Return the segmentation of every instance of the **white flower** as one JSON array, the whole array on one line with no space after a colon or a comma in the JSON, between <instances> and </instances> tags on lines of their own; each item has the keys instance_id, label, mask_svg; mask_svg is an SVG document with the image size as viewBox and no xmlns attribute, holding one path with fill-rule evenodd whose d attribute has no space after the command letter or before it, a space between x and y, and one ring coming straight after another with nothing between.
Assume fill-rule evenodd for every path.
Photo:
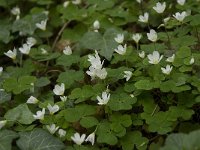
<instances>
[{"instance_id":1,"label":"white flower","mask_svg":"<svg viewBox=\"0 0 200 150\"><path fill-rule=\"evenodd\" d=\"M122 45L118 45L117 49L114 49L114 51L121 55L124 55L126 52L126 48L127 48L125 43L124 48Z\"/></svg>"},{"instance_id":2,"label":"white flower","mask_svg":"<svg viewBox=\"0 0 200 150\"><path fill-rule=\"evenodd\" d=\"M139 42L142 37L142 35L138 33L132 35L132 39L137 43Z\"/></svg>"},{"instance_id":3,"label":"white flower","mask_svg":"<svg viewBox=\"0 0 200 150\"><path fill-rule=\"evenodd\" d=\"M55 86L53 90L54 94L57 95L63 95L65 90L65 84L63 83L61 83L60 87L57 83Z\"/></svg>"},{"instance_id":4,"label":"white flower","mask_svg":"<svg viewBox=\"0 0 200 150\"><path fill-rule=\"evenodd\" d=\"M101 60L99 56L97 51L95 49L95 56L91 55L88 55L88 60L91 64L92 67L96 69L101 69L103 65L103 60L101 63Z\"/></svg>"},{"instance_id":5,"label":"white flower","mask_svg":"<svg viewBox=\"0 0 200 150\"><path fill-rule=\"evenodd\" d=\"M3 72L3 67L0 67L0 76Z\"/></svg>"},{"instance_id":6,"label":"white flower","mask_svg":"<svg viewBox=\"0 0 200 150\"><path fill-rule=\"evenodd\" d=\"M20 8L19 7L16 7L12 8L11 12L12 14L17 16L20 15Z\"/></svg>"},{"instance_id":7,"label":"white flower","mask_svg":"<svg viewBox=\"0 0 200 150\"><path fill-rule=\"evenodd\" d=\"M61 101L65 102L67 100L67 96L60 96Z\"/></svg>"},{"instance_id":8,"label":"white flower","mask_svg":"<svg viewBox=\"0 0 200 150\"><path fill-rule=\"evenodd\" d=\"M35 24L37 28L41 29L42 30L46 30L47 19L45 20L43 20L39 23L37 23Z\"/></svg>"},{"instance_id":9,"label":"white flower","mask_svg":"<svg viewBox=\"0 0 200 150\"><path fill-rule=\"evenodd\" d=\"M63 4L64 9L65 8L69 5L70 1L65 1Z\"/></svg>"},{"instance_id":10,"label":"white flower","mask_svg":"<svg viewBox=\"0 0 200 150\"><path fill-rule=\"evenodd\" d=\"M58 133L60 137L64 137L66 135L66 131L62 129L60 129L59 128Z\"/></svg>"},{"instance_id":11,"label":"white flower","mask_svg":"<svg viewBox=\"0 0 200 150\"><path fill-rule=\"evenodd\" d=\"M37 43L36 39L32 37L28 37L27 40L26 44L27 43L29 46L30 44L30 48L31 47Z\"/></svg>"},{"instance_id":12,"label":"white flower","mask_svg":"<svg viewBox=\"0 0 200 150\"><path fill-rule=\"evenodd\" d=\"M92 133L87 137L85 141L88 142L88 141L91 142L92 145L94 145L95 139L95 132Z\"/></svg>"},{"instance_id":13,"label":"white flower","mask_svg":"<svg viewBox=\"0 0 200 150\"><path fill-rule=\"evenodd\" d=\"M31 46L27 44L23 44L23 46L19 48L19 51L23 54L29 55L28 54L30 53L31 47Z\"/></svg>"},{"instance_id":14,"label":"white flower","mask_svg":"<svg viewBox=\"0 0 200 150\"><path fill-rule=\"evenodd\" d=\"M116 42L120 44L121 43L123 43L124 39L124 35L122 34L117 34L117 35L114 39Z\"/></svg>"},{"instance_id":15,"label":"white flower","mask_svg":"<svg viewBox=\"0 0 200 150\"><path fill-rule=\"evenodd\" d=\"M97 19L95 22L94 20L93 26L94 30L98 30L100 27L100 23Z\"/></svg>"},{"instance_id":16,"label":"white flower","mask_svg":"<svg viewBox=\"0 0 200 150\"><path fill-rule=\"evenodd\" d=\"M36 120L37 119L43 120L44 119L45 109L44 107L42 110L43 111L37 111L35 116L34 114L33 116Z\"/></svg>"},{"instance_id":17,"label":"white flower","mask_svg":"<svg viewBox=\"0 0 200 150\"><path fill-rule=\"evenodd\" d=\"M56 105L51 106L51 104L47 104L49 105L47 107L51 115L52 115L58 111L59 111L59 106L55 104Z\"/></svg>"},{"instance_id":18,"label":"white flower","mask_svg":"<svg viewBox=\"0 0 200 150\"><path fill-rule=\"evenodd\" d=\"M166 61L169 62L173 62L175 58L175 54L171 55L173 56L167 58Z\"/></svg>"},{"instance_id":19,"label":"white flower","mask_svg":"<svg viewBox=\"0 0 200 150\"><path fill-rule=\"evenodd\" d=\"M18 7L14 7L13 9L12 7L11 13L16 16L16 20L20 19L20 8Z\"/></svg>"},{"instance_id":20,"label":"white flower","mask_svg":"<svg viewBox=\"0 0 200 150\"><path fill-rule=\"evenodd\" d=\"M66 46L63 51L64 54L67 55L71 55L72 54L72 50L70 46Z\"/></svg>"},{"instance_id":21,"label":"white flower","mask_svg":"<svg viewBox=\"0 0 200 150\"><path fill-rule=\"evenodd\" d=\"M173 68L173 66L167 65L166 68L161 67L162 73L167 74L165 75L169 75L171 72Z\"/></svg>"},{"instance_id":22,"label":"white flower","mask_svg":"<svg viewBox=\"0 0 200 150\"><path fill-rule=\"evenodd\" d=\"M50 124L52 125L46 125L46 127L51 134L54 134L59 128L59 126L55 127L57 126L54 124Z\"/></svg>"},{"instance_id":23,"label":"white flower","mask_svg":"<svg viewBox=\"0 0 200 150\"><path fill-rule=\"evenodd\" d=\"M181 13L178 12L173 15L173 17L179 21L180 22L182 22L185 18L187 15L188 14L184 11Z\"/></svg>"},{"instance_id":24,"label":"white flower","mask_svg":"<svg viewBox=\"0 0 200 150\"><path fill-rule=\"evenodd\" d=\"M36 98L32 96L30 96L27 101L26 103L31 104L35 104L39 102L40 101Z\"/></svg>"},{"instance_id":25,"label":"white flower","mask_svg":"<svg viewBox=\"0 0 200 150\"><path fill-rule=\"evenodd\" d=\"M77 5L81 4L81 0L74 0L71 2L75 5Z\"/></svg>"},{"instance_id":26,"label":"white flower","mask_svg":"<svg viewBox=\"0 0 200 150\"><path fill-rule=\"evenodd\" d=\"M100 58L97 51L95 51L95 56L89 55L88 56L88 60L91 64L90 68L89 66L89 71L86 71L87 74L91 76L91 80L93 80L96 76L100 78L101 79L105 79L107 75L107 72L105 68L102 68L103 66L104 61L101 62Z\"/></svg>"},{"instance_id":27,"label":"white flower","mask_svg":"<svg viewBox=\"0 0 200 150\"><path fill-rule=\"evenodd\" d=\"M147 36L150 41L155 42L157 41L157 34L155 30L151 29L149 34L148 32L147 35Z\"/></svg>"},{"instance_id":28,"label":"white flower","mask_svg":"<svg viewBox=\"0 0 200 150\"><path fill-rule=\"evenodd\" d=\"M195 61L193 57L191 58L189 63L190 63L191 66L194 62Z\"/></svg>"},{"instance_id":29,"label":"white flower","mask_svg":"<svg viewBox=\"0 0 200 150\"><path fill-rule=\"evenodd\" d=\"M139 53L139 57L142 58L146 57L145 56L145 52L143 51Z\"/></svg>"},{"instance_id":30,"label":"white flower","mask_svg":"<svg viewBox=\"0 0 200 150\"><path fill-rule=\"evenodd\" d=\"M160 56L159 52L157 51L155 51L151 54L147 55L148 59L149 59L149 63L152 64L158 64L163 57L163 55Z\"/></svg>"},{"instance_id":31,"label":"white flower","mask_svg":"<svg viewBox=\"0 0 200 150\"><path fill-rule=\"evenodd\" d=\"M13 51L10 50L5 53L4 54L10 58L14 60L16 59L17 51L14 47Z\"/></svg>"},{"instance_id":32,"label":"white flower","mask_svg":"<svg viewBox=\"0 0 200 150\"><path fill-rule=\"evenodd\" d=\"M143 1L141 0L135 0L139 3L141 3Z\"/></svg>"},{"instance_id":33,"label":"white flower","mask_svg":"<svg viewBox=\"0 0 200 150\"><path fill-rule=\"evenodd\" d=\"M177 0L177 2L178 4L183 6L184 5L186 0Z\"/></svg>"},{"instance_id":34,"label":"white flower","mask_svg":"<svg viewBox=\"0 0 200 150\"><path fill-rule=\"evenodd\" d=\"M162 4L159 2L155 4L157 5L152 8L158 13L163 13L166 7L166 3L164 1Z\"/></svg>"},{"instance_id":35,"label":"white flower","mask_svg":"<svg viewBox=\"0 0 200 150\"><path fill-rule=\"evenodd\" d=\"M102 98L98 96L97 95L98 104L101 105L106 105L110 99L110 94L106 92L102 92Z\"/></svg>"},{"instance_id":36,"label":"white flower","mask_svg":"<svg viewBox=\"0 0 200 150\"><path fill-rule=\"evenodd\" d=\"M75 133L73 137L72 135L71 138L77 145L81 145L85 140L86 135L84 134L81 135L81 137L79 133Z\"/></svg>"},{"instance_id":37,"label":"white flower","mask_svg":"<svg viewBox=\"0 0 200 150\"><path fill-rule=\"evenodd\" d=\"M101 79L105 79L107 76L107 72L105 68L101 68L103 69L96 69L96 76L100 78Z\"/></svg>"},{"instance_id":38,"label":"white flower","mask_svg":"<svg viewBox=\"0 0 200 150\"><path fill-rule=\"evenodd\" d=\"M140 22L147 23L149 18L149 13L145 12L144 15L140 15L138 21Z\"/></svg>"},{"instance_id":39,"label":"white flower","mask_svg":"<svg viewBox=\"0 0 200 150\"><path fill-rule=\"evenodd\" d=\"M167 17L163 19L163 22L166 24L170 19L170 17Z\"/></svg>"},{"instance_id":40,"label":"white flower","mask_svg":"<svg viewBox=\"0 0 200 150\"><path fill-rule=\"evenodd\" d=\"M132 76L132 72L130 71L124 71L125 75L124 74L124 79L125 77L127 82Z\"/></svg>"},{"instance_id":41,"label":"white flower","mask_svg":"<svg viewBox=\"0 0 200 150\"><path fill-rule=\"evenodd\" d=\"M41 53L44 54L48 54L47 50L43 48L41 48Z\"/></svg>"},{"instance_id":42,"label":"white flower","mask_svg":"<svg viewBox=\"0 0 200 150\"><path fill-rule=\"evenodd\" d=\"M107 72L105 68L99 69L93 68L95 67L90 66L89 69L89 71L86 71L87 74L91 76L92 80L97 76L98 77L101 79L105 79L107 75Z\"/></svg>"},{"instance_id":43,"label":"white flower","mask_svg":"<svg viewBox=\"0 0 200 150\"><path fill-rule=\"evenodd\" d=\"M134 94L130 94L130 97L133 98L135 97Z\"/></svg>"},{"instance_id":44,"label":"white flower","mask_svg":"<svg viewBox=\"0 0 200 150\"><path fill-rule=\"evenodd\" d=\"M4 127L6 125L7 121L8 120L3 120L1 121L0 122L0 129Z\"/></svg>"}]
</instances>

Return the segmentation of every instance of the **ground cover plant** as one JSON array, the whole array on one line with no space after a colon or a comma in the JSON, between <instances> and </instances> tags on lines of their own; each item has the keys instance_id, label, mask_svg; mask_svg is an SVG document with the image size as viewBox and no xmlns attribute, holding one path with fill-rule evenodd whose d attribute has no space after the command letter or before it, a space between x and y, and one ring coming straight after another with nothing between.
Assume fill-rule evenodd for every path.
<instances>
[{"instance_id":1,"label":"ground cover plant","mask_svg":"<svg viewBox=\"0 0 200 150\"><path fill-rule=\"evenodd\" d=\"M189 150L200 149L200 141L199 137L200 131L200 41L200 0L194 0L100 0L73 0L69 1L59 0L0 0L0 58L0 150L108 150Z\"/></svg>"}]
</instances>

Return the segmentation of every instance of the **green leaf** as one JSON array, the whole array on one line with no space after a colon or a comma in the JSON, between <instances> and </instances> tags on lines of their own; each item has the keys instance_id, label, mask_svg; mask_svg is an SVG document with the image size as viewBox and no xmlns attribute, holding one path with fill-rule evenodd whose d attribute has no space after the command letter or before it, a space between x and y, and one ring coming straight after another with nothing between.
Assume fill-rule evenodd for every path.
<instances>
[{"instance_id":1,"label":"green leaf","mask_svg":"<svg viewBox=\"0 0 200 150\"><path fill-rule=\"evenodd\" d=\"M134 148L134 146L136 146L138 150L145 150L147 149L147 145L149 141L148 140L147 138L142 136L141 132L137 131L132 131L134 132L128 132L120 141L121 146L122 144L122 149L125 150L133 150Z\"/></svg>"},{"instance_id":2,"label":"green leaf","mask_svg":"<svg viewBox=\"0 0 200 150\"><path fill-rule=\"evenodd\" d=\"M190 24L193 26L197 26L200 25L200 20L198 19L200 16L200 14L196 14L192 16L190 16L191 20Z\"/></svg>"},{"instance_id":3,"label":"green leaf","mask_svg":"<svg viewBox=\"0 0 200 150\"><path fill-rule=\"evenodd\" d=\"M176 38L171 39L171 42L174 47L178 48L182 46L191 46L197 44L197 38L193 36L189 35L184 35L186 36L183 36Z\"/></svg>"},{"instance_id":4,"label":"green leaf","mask_svg":"<svg viewBox=\"0 0 200 150\"><path fill-rule=\"evenodd\" d=\"M74 108L69 108L63 111L64 113L65 120L69 122L75 122L79 120L84 117L92 115L94 115L96 111L96 108L94 106L88 105L78 105Z\"/></svg>"},{"instance_id":5,"label":"green leaf","mask_svg":"<svg viewBox=\"0 0 200 150\"><path fill-rule=\"evenodd\" d=\"M63 55L57 59L56 62L57 65L61 65L66 67L70 67L71 65L79 62L80 61L80 57L77 55Z\"/></svg>"},{"instance_id":6,"label":"green leaf","mask_svg":"<svg viewBox=\"0 0 200 150\"><path fill-rule=\"evenodd\" d=\"M36 80L38 81L35 82L35 86L38 87L43 87L49 84L50 84L50 80L46 77L42 77Z\"/></svg>"},{"instance_id":7,"label":"green leaf","mask_svg":"<svg viewBox=\"0 0 200 150\"><path fill-rule=\"evenodd\" d=\"M16 78L8 78L4 81L3 86L6 91L11 92L11 91L15 94L19 94L24 91L31 88L32 86L31 84L35 82L36 80L37 79L33 76L24 76L20 77L18 79Z\"/></svg>"},{"instance_id":8,"label":"green leaf","mask_svg":"<svg viewBox=\"0 0 200 150\"><path fill-rule=\"evenodd\" d=\"M115 3L114 2L113 0L108 0L110 1L104 0L88 0L87 3L90 4L97 6L94 8L97 10L103 10L108 9L113 7Z\"/></svg>"},{"instance_id":9,"label":"green leaf","mask_svg":"<svg viewBox=\"0 0 200 150\"><path fill-rule=\"evenodd\" d=\"M129 127L132 123L131 116L129 115L113 114L112 114L109 119L111 121L111 125L110 126L113 131L117 137L118 136L121 137L125 135L126 133L126 127Z\"/></svg>"},{"instance_id":10,"label":"green leaf","mask_svg":"<svg viewBox=\"0 0 200 150\"><path fill-rule=\"evenodd\" d=\"M144 80L140 80L135 83L135 87L140 90L151 90L153 88L153 84L148 80L146 79L142 79Z\"/></svg>"},{"instance_id":11,"label":"green leaf","mask_svg":"<svg viewBox=\"0 0 200 150\"><path fill-rule=\"evenodd\" d=\"M32 35L34 32L36 28L36 25L34 24L39 23L43 20L47 19L47 15L46 17L45 13L37 13L39 14L34 14L25 16L25 17L15 21L13 24L12 28L13 32L17 32L16 31L20 32L24 34L28 34Z\"/></svg>"},{"instance_id":12,"label":"green leaf","mask_svg":"<svg viewBox=\"0 0 200 150\"><path fill-rule=\"evenodd\" d=\"M64 148L64 144L58 139L56 138L46 131L42 129L37 129L37 128L30 132L21 132L19 133L20 137L18 141L17 139L17 144L20 149L23 150L62 150Z\"/></svg>"},{"instance_id":13,"label":"green leaf","mask_svg":"<svg viewBox=\"0 0 200 150\"><path fill-rule=\"evenodd\" d=\"M191 56L191 52L190 48L185 46L186 47L181 47L178 51L176 55L178 56L176 57L183 58Z\"/></svg>"},{"instance_id":14,"label":"green leaf","mask_svg":"<svg viewBox=\"0 0 200 150\"><path fill-rule=\"evenodd\" d=\"M111 110L117 111L122 110L129 110L131 109L133 104L136 103L137 99L135 97L133 98L129 95L125 93L115 93L117 94L112 94L110 99L108 103L108 107L109 106Z\"/></svg>"},{"instance_id":15,"label":"green leaf","mask_svg":"<svg viewBox=\"0 0 200 150\"><path fill-rule=\"evenodd\" d=\"M110 125L108 122L102 122L104 123L100 123L98 126L97 133L97 142L100 143L105 143L110 145L114 145L117 144L118 140L117 138L111 130Z\"/></svg>"},{"instance_id":16,"label":"green leaf","mask_svg":"<svg viewBox=\"0 0 200 150\"><path fill-rule=\"evenodd\" d=\"M2 42L7 43L11 40L10 30L11 26L11 23L7 21L1 21L0 26L1 30L0 31L0 41L4 41Z\"/></svg>"},{"instance_id":17,"label":"green leaf","mask_svg":"<svg viewBox=\"0 0 200 150\"><path fill-rule=\"evenodd\" d=\"M11 94L4 91L0 90L0 104L2 104L3 103L11 100Z\"/></svg>"},{"instance_id":18,"label":"green leaf","mask_svg":"<svg viewBox=\"0 0 200 150\"><path fill-rule=\"evenodd\" d=\"M80 120L80 124L84 127L86 128L90 128L94 126L98 125L99 121L94 117L84 117Z\"/></svg>"},{"instance_id":19,"label":"green leaf","mask_svg":"<svg viewBox=\"0 0 200 150\"><path fill-rule=\"evenodd\" d=\"M86 85L81 88L77 88L73 89L73 90L69 96L69 98L73 99L77 99L76 102L77 103L79 103L87 100L94 95L95 95L95 91L94 91L92 86L88 85Z\"/></svg>"},{"instance_id":20,"label":"green leaf","mask_svg":"<svg viewBox=\"0 0 200 150\"><path fill-rule=\"evenodd\" d=\"M84 14L88 13L86 11L86 9L80 8L78 6L71 4L69 4L67 8L67 9L62 6L58 6L57 8L58 12L60 12L63 16L61 17L67 20L71 20L69 21L74 20L81 20L85 18L83 14Z\"/></svg>"},{"instance_id":21,"label":"green leaf","mask_svg":"<svg viewBox=\"0 0 200 150\"><path fill-rule=\"evenodd\" d=\"M8 120L11 121L16 122L16 121L22 124L31 124L35 119L34 120L32 112L29 109L27 105L28 104L21 104L16 107L7 111L4 117Z\"/></svg>"},{"instance_id":22,"label":"green leaf","mask_svg":"<svg viewBox=\"0 0 200 150\"><path fill-rule=\"evenodd\" d=\"M117 46L117 44L114 40L114 38L118 32L115 29L111 28L109 29L107 29L103 36L98 32L87 32L83 37L80 42L82 46L86 49L96 50L100 50L100 54L106 58L106 59L110 60L114 51L114 50Z\"/></svg>"},{"instance_id":23,"label":"green leaf","mask_svg":"<svg viewBox=\"0 0 200 150\"><path fill-rule=\"evenodd\" d=\"M71 86L76 82L82 81L84 78L84 73L83 71L67 70L66 72L62 72L58 77L57 82L64 83L65 85L66 90L67 88L71 88L69 87Z\"/></svg>"},{"instance_id":24,"label":"green leaf","mask_svg":"<svg viewBox=\"0 0 200 150\"><path fill-rule=\"evenodd\" d=\"M196 131L191 132L188 134L178 133L169 135L166 140L165 144L166 145L159 150L193 150L197 149L196 150L200 149L200 140L199 138L200 130L196 130Z\"/></svg>"},{"instance_id":25,"label":"green leaf","mask_svg":"<svg viewBox=\"0 0 200 150\"><path fill-rule=\"evenodd\" d=\"M18 137L17 133L14 132L10 130L2 130L0 133L0 149L3 150L11 150L12 146L12 143L13 139L17 138Z\"/></svg>"}]
</instances>

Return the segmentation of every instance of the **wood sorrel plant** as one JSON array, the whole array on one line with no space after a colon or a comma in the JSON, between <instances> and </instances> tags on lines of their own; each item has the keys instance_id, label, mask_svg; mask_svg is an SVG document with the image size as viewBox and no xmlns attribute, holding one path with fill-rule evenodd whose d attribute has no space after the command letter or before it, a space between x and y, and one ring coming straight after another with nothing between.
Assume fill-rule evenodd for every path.
<instances>
[{"instance_id":1,"label":"wood sorrel plant","mask_svg":"<svg viewBox=\"0 0 200 150\"><path fill-rule=\"evenodd\" d=\"M199 133L200 97L200 39L199 35L200 25L200 6L198 0L171 0L167 1L149 0L122 0L73 0L69 1L41 0L14 0L10 1L0 0L1 19L0 24L1 29L0 34L1 59L0 74L0 149L9 150L13 149L28 150L60 150L64 149L75 150L143 150L147 149L154 150L183 150L200 149Z\"/></svg>"}]
</instances>

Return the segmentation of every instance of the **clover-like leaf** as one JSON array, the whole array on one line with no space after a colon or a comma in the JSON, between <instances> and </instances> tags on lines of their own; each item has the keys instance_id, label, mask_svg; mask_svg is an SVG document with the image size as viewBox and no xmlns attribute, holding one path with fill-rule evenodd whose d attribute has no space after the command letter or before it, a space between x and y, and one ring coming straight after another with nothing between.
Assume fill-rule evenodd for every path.
<instances>
[{"instance_id":1,"label":"clover-like leaf","mask_svg":"<svg viewBox=\"0 0 200 150\"><path fill-rule=\"evenodd\" d=\"M135 87L138 89L143 90L149 90L153 89L153 84L150 80L144 79L142 80L140 80L135 83Z\"/></svg>"},{"instance_id":2,"label":"clover-like leaf","mask_svg":"<svg viewBox=\"0 0 200 150\"><path fill-rule=\"evenodd\" d=\"M84 76L84 75L83 71L67 70L66 72L62 72L58 77L57 82L64 83L65 85L66 90L68 87L69 89L71 85L72 86L75 82L79 82L83 80Z\"/></svg>"},{"instance_id":3,"label":"clover-like leaf","mask_svg":"<svg viewBox=\"0 0 200 150\"><path fill-rule=\"evenodd\" d=\"M122 144L122 149L125 150L130 150L134 149L135 145L136 146L138 150L145 150L147 149L147 145L149 141L148 140L147 138L142 136L141 132L137 131L132 131L134 132L128 132L120 141L121 146Z\"/></svg>"},{"instance_id":4,"label":"clover-like leaf","mask_svg":"<svg viewBox=\"0 0 200 150\"><path fill-rule=\"evenodd\" d=\"M118 141L117 137L115 136L110 127L110 124L108 122L104 122L102 124L101 122L98 126L97 135L98 135L97 138L97 142L102 143L106 143L110 145L115 145Z\"/></svg>"},{"instance_id":5,"label":"clover-like leaf","mask_svg":"<svg viewBox=\"0 0 200 150\"><path fill-rule=\"evenodd\" d=\"M137 100L136 97L133 97L133 98L129 95L125 93L115 93L117 94L112 94L111 97L110 102L109 100L108 106L109 106L111 110L117 111L122 110L129 110L131 109L133 104L136 103Z\"/></svg>"},{"instance_id":6,"label":"clover-like leaf","mask_svg":"<svg viewBox=\"0 0 200 150\"><path fill-rule=\"evenodd\" d=\"M71 65L79 62L80 61L80 57L77 55L62 55L62 56L58 58L56 63L57 65L61 65L66 67L70 67Z\"/></svg>"},{"instance_id":7,"label":"clover-like leaf","mask_svg":"<svg viewBox=\"0 0 200 150\"><path fill-rule=\"evenodd\" d=\"M6 91L11 92L11 91L15 94L19 94L24 91L31 88L32 86L31 84L35 82L36 81L36 77L32 76L24 76L20 77L18 79L16 78L8 78L4 81L3 86Z\"/></svg>"},{"instance_id":8,"label":"clover-like leaf","mask_svg":"<svg viewBox=\"0 0 200 150\"><path fill-rule=\"evenodd\" d=\"M94 106L88 105L78 105L74 108L69 108L63 111L64 113L65 120L69 122L75 122L79 120L84 117L92 115L94 115L96 111L96 108Z\"/></svg>"}]
</instances>

